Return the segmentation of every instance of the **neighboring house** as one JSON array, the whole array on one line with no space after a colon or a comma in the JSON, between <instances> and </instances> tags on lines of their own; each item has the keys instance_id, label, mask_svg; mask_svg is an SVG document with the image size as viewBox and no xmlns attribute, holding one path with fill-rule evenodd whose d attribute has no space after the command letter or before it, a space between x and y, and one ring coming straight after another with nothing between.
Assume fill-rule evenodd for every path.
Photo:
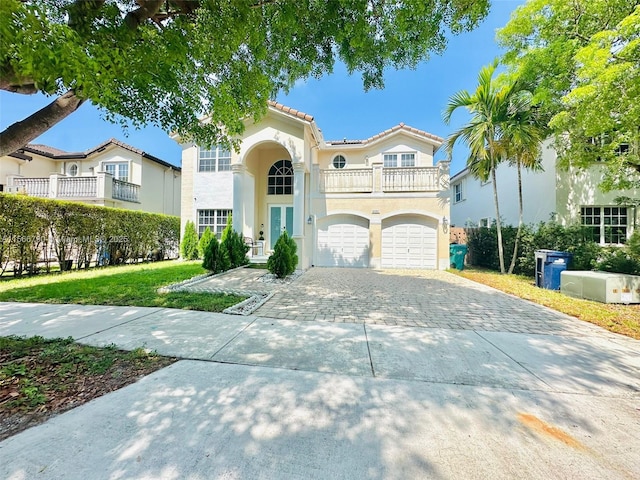
<instances>
[{"instance_id":1,"label":"neighboring house","mask_svg":"<svg viewBox=\"0 0 640 480\"><path fill-rule=\"evenodd\" d=\"M0 191L16 193L21 192L33 196L81 202L90 204L174 215L180 215L181 169L167 162L117 140L111 139L84 152L72 153L59 150L48 146L32 144L0 159Z\"/></svg>"},{"instance_id":2,"label":"neighboring house","mask_svg":"<svg viewBox=\"0 0 640 480\"><path fill-rule=\"evenodd\" d=\"M603 165L595 165L587 170L573 168L562 171L557 165L557 155L550 143L545 141L542 151L542 171L534 172L523 169L522 176L524 213L523 218L525 224L535 224L553 219L564 225L581 224L592 229L594 240L603 245L625 243L638 221L637 209L633 206L617 205L614 198L624 196L640 199L640 191L615 191L604 194L598 187L603 177ZM495 218L495 208L492 183L476 179L465 169L451 177L451 224L459 227L470 226L489 226ZM516 168L501 163L496 171L501 220L506 224L516 226L519 215Z\"/></svg>"},{"instance_id":3,"label":"neighboring house","mask_svg":"<svg viewBox=\"0 0 640 480\"><path fill-rule=\"evenodd\" d=\"M191 143L183 144L182 223L193 220L201 234L207 226L219 235L233 212L233 227L254 244L253 253L264 258L270 254L279 235L285 228L298 244L299 267L320 266L348 266L382 268L416 268L443 269L449 267L448 233L449 203L449 164L443 161L434 166L433 156L444 139L423 131L401 124L365 140L325 141L312 116L270 101L267 115L258 124L248 121L237 152L218 147L202 148Z\"/></svg>"}]
</instances>

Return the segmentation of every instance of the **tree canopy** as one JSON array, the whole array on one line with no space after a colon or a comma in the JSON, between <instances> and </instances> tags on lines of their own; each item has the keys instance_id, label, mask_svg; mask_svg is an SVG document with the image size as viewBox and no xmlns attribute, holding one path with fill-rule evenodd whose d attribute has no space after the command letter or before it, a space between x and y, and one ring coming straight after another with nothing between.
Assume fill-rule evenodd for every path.
<instances>
[{"instance_id":1,"label":"tree canopy","mask_svg":"<svg viewBox=\"0 0 640 480\"><path fill-rule=\"evenodd\" d=\"M607 165L607 175L602 185L603 190L640 186L640 51L640 2L625 0L530 0L515 11L507 25L498 32L498 42L507 49L504 60L512 72L532 90L544 116L555 133L555 142L561 165L587 167L597 160Z\"/></svg>"},{"instance_id":2,"label":"tree canopy","mask_svg":"<svg viewBox=\"0 0 640 480\"><path fill-rule=\"evenodd\" d=\"M45 112L40 112L0 133L0 155L20 147L89 100L102 109L108 120L136 125L152 124L203 144L212 144L243 131L242 119L263 114L268 101L277 91L289 89L298 79L330 73L336 60L344 62L349 72L361 72L365 89L383 86L383 74L386 67L414 67L432 53L444 51L447 31L457 33L474 28L487 12L490 1L446 0L399 0L392 2L381 0L44 0L38 1L2 0L0 4L0 89L20 94L41 93L59 96ZM211 115L208 123L199 122L204 113Z\"/></svg>"}]
</instances>

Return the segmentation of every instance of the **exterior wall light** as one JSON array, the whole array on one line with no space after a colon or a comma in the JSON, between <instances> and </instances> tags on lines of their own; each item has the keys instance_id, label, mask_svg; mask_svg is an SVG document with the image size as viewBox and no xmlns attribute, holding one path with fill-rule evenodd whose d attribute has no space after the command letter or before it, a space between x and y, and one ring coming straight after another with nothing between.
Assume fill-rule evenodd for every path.
<instances>
[{"instance_id":1,"label":"exterior wall light","mask_svg":"<svg viewBox=\"0 0 640 480\"><path fill-rule=\"evenodd\" d=\"M311 215L309 215L307 219L307 224L311 225L313 222L313 216Z\"/></svg>"},{"instance_id":2,"label":"exterior wall light","mask_svg":"<svg viewBox=\"0 0 640 480\"><path fill-rule=\"evenodd\" d=\"M448 227L449 223L447 218L445 217L447 216L443 216L442 221L442 229L444 233L447 233L448 231Z\"/></svg>"}]
</instances>

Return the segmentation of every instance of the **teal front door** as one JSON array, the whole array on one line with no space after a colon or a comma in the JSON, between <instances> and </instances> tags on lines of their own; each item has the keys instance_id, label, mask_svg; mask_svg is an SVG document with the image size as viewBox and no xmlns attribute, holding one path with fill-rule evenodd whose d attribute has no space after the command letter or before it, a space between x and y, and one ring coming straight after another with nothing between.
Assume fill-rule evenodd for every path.
<instances>
[{"instance_id":1,"label":"teal front door","mask_svg":"<svg viewBox=\"0 0 640 480\"><path fill-rule=\"evenodd\" d=\"M286 229L287 233L291 236L293 231L293 207L285 205L271 205L269 209L270 215L270 226L269 233L270 231L269 239L270 249L273 250L276 242L282 232Z\"/></svg>"}]
</instances>

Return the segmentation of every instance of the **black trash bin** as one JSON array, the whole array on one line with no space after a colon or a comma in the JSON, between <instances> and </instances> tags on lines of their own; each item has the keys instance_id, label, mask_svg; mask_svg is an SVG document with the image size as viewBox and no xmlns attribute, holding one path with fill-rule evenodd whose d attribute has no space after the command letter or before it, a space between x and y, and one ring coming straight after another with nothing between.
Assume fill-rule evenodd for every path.
<instances>
[{"instance_id":1,"label":"black trash bin","mask_svg":"<svg viewBox=\"0 0 640 480\"><path fill-rule=\"evenodd\" d=\"M535 250L536 266L536 286L547 289L556 290L560 290L561 276L561 272L566 270L572 258L572 254L568 252L549 250Z\"/></svg>"}]
</instances>

